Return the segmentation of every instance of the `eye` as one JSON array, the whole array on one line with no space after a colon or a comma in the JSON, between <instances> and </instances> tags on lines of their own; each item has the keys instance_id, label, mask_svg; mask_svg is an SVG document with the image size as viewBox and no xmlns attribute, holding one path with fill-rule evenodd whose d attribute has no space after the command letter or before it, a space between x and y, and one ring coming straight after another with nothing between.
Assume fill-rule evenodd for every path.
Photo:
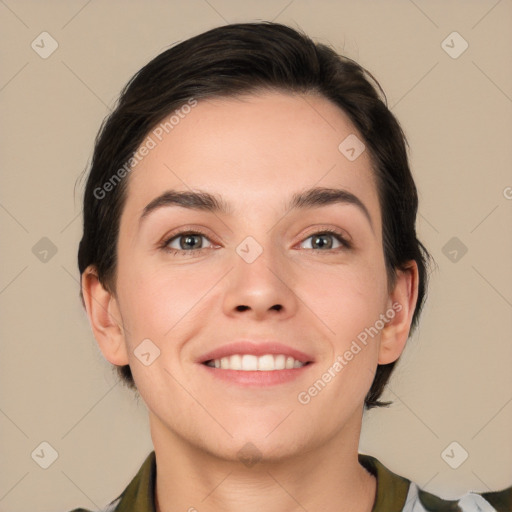
<instances>
[{"instance_id":1,"label":"eye","mask_svg":"<svg viewBox=\"0 0 512 512\"><path fill-rule=\"evenodd\" d=\"M335 230L328 229L320 231L306 238L302 243L303 245L307 240L311 240L310 245L313 247L306 247L306 249L319 250L325 252L331 250L342 248L348 249L352 247L351 243L339 232ZM334 246L337 242L338 246Z\"/></svg>"},{"instance_id":2,"label":"eye","mask_svg":"<svg viewBox=\"0 0 512 512\"><path fill-rule=\"evenodd\" d=\"M173 234L171 237L165 239L159 247L163 250L174 255L186 256L195 254L206 249L213 249L215 245L211 241L208 236L199 231L193 231L189 230ZM325 229L307 237L302 243L303 245L309 239L311 247L305 247L306 249L324 252L329 252L338 249L350 249L352 245L343 234L335 230L329 229ZM203 239L210 241L210 247L203 247Z\"/></svg>"},{"instance_id":3,"label":"eye","mask_svg":"<svg viewBox=\"0 0 512 512\"><path fill-rule=\"evenodd\" d=\"M167 252L174 254L178 254L185 255L194 254L204 249L202 239L210 240L204 233L193 231L185 231L183 232L173 234L172 237L168 238L162 243L161 248ZM211 246L207 249L213 248Z\"/></svg>"}]
</instances>

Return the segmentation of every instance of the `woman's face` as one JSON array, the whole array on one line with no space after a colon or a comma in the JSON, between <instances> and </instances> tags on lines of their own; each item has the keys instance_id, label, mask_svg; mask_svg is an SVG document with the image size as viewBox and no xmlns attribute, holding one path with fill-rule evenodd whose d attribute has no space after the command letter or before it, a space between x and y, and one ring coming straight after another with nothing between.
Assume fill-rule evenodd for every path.
<instances>
[{"instance_id":1,"label":"woman's face","mask_svg":"<svg viewBox=\"0 0 512 512\"><path fill-rule=\"evenodd\" d=\"M276 458L312 448L345 431L358 436L363 403L379 362L388 362L379 350L384 316L389 319L394 297L388 295L381 232L381 213L369 155L358 143L362 138L344 113L325 98L270 92L241 98L200 101L170 129L151 133L144 144L151 148L129 176L127 198L120 222L116 294L113 305L123 328L123 349L114 357L103 351L111 362L130 365L138 389L149 409L153 437L171 435L219 456L235 459L239 450L250 441L262 455ZM172 201L171 192L214 195L226 210L196 206L193 201L179 205ZM307 191L319 188L346 193L333 200L293 201L300 196L321 199ZM254 364L273 364L286 369L254 371ZM307 365L286 370L289 356ZM204 363L224 358L219 369Z\"/></svg>"}]
</instances>

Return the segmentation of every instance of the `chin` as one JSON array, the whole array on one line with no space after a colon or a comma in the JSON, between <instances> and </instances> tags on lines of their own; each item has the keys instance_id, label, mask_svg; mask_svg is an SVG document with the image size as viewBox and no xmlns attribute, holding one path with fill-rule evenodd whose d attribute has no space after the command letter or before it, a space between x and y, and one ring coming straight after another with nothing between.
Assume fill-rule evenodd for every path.
<instances>
[{"instance_id":1,"label":"chin","mask_svg":"<svg viewBox=\"0 0 512 512\"><path fill-rule=\"evenodd\" d=\"M212 438L209 450L216 456L229 461L239 461L248 467L264 462L275 463L301 454L314 444L313 440L305 438L305 432L298 432L295 436L289 424L286 428L284 424L275 429L276 423L269 429L267 424L262 428L257 428L253 425L229 431L234 437L224 436L222 440Z\"/></svg>"},{"instance_id":2,"label":"chin","mask_svg":"<svg viewBox=\"0 0 512 512\"><path fill-rule=\"evenodd\" d=\"M274 463L278 463L300 454L304 452L304 446L300 446L287 436L287 439L277 439L270 441L263 436L261 438L248 436L231 442L229 446L221 446L217 445L215 451L211 453L217 457L232 462L238 461L250 469L257 464Z\"/></svg>"}]
</instances>

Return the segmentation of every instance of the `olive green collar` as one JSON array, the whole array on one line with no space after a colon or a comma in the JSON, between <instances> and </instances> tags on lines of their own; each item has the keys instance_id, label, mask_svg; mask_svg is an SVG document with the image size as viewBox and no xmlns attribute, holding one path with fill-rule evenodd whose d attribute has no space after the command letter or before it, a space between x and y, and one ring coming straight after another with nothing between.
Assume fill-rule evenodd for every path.
<instances>
[{"instance_id":1,"label":"olive green collar","mask_svg":"<svg viewBox=\"0 0 512 512\"><path fill-rule=\"evenodd\" d=\"M402 511L405 505L410 485L409 480L392 472L388 469L378 460L372 456L359 453L358 455L359 463L372 474L376 477L377 483L375 502L371 512Z\"/></svg>"}]
</instances>

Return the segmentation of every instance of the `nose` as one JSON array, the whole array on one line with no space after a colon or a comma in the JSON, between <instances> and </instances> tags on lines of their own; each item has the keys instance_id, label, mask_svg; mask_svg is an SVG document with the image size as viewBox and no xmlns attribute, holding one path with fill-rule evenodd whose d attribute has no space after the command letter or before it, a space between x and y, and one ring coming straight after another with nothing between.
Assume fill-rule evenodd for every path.
<instances>
[{"instance_id":1,"label":"nose","mask_svg":"<svg viewBox=\"0 0 512 512\"><path fill-rule=\"evenodd\" d=\"M293 283L297 281L294 277L292 269L283 256L267 247L260 247L264 250L253 260L244 256L243 249L235 253L233 260L234 267L227 277L228 281L223 303L224 313L229 316L238 316L242 314L254 320L275 319L283 320L296 314L298 306L298 298L294 289ZM249 249L254 251L254 246Z\"/></svg>"}]
</instances>

